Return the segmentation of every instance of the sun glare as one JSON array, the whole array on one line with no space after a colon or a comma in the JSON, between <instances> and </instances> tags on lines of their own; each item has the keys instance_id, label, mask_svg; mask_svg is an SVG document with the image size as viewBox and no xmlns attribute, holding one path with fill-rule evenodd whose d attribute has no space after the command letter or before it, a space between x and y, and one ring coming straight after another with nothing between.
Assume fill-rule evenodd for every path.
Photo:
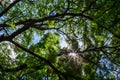
<instances>
[{"instance_id":1,"label":"sun glare","mask_svg":"<svg viewBox=\"0 0 120 80\"><path fill-rule=\"evenodd\" d=\"M78 55L75 53L69 53L69 57L70 56L74 58Z\"/></svg>"}]
</instances>

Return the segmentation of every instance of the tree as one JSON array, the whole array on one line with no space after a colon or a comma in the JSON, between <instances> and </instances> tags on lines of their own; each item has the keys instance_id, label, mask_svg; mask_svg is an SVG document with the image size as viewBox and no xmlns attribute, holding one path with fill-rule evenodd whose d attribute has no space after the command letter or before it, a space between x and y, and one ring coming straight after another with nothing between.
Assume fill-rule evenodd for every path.
<instances>
[{"instance_id":1,"label":"tree","mask_svg":"<svg viewBox=\"0 0 120 80\"><path fill-rule=\"evenodd\" d=\"M120 1L118 0L11 0L7 0L4 4L0 6L0 79L5 80L36 80L103 80L103 79L107 80L111 80L120 79L120 39L120 9L119 5Z\"/></svg>"}]
</instances>

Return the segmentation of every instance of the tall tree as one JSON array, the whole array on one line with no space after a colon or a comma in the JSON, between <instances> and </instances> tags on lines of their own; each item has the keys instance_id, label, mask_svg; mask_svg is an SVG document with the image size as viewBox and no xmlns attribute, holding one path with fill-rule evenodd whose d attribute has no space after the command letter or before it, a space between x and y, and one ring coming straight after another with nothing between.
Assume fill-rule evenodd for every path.
<instances>
[{"instance_id":1,"label":"tall tree","mask_svg":"<svg viewBox=\"0 0 120 80\"><path fill-rule=\"evenodd\" d=\"M31 80L80 80L111 80L120 79L120 41L120 9L119 5L120 1L118 0L8 0L4 0L4 6L2 1L0 0L0 79L5 80Z\"/></svg>"}]
</instances>

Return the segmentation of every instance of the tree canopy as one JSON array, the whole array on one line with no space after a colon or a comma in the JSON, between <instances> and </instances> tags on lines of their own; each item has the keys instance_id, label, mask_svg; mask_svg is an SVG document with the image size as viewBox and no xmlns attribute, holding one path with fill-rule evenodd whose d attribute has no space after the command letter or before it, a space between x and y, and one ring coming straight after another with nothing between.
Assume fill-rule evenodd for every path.
<instances>
[{"instance_id":1,"label":"tree canopy","mask_svg":"<svg viewBox=\"0 0 120 80\"><path fill-rule=\"evenodd\" d=\"M120 5L119 7L120 0L0 0L0 79L3 80L119 80L120 78Z\"/></svg>"}]
</instances>

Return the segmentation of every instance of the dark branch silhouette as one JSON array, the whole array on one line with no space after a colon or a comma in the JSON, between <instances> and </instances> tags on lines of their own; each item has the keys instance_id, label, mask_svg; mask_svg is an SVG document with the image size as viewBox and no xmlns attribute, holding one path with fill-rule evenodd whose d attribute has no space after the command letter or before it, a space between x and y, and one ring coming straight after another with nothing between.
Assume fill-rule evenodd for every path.
<instances>
[{"instance_id":1,"label":"dark branch silhouette","mask_svg":"<svg viewBox=\"0 0 120 80\"><path fill-rule=\"evenodd\" d=\"M67 77L61 72L48 60L40 56L29 50L23 47L14 41L9 41L18 47L32 55L37 58L43 61L51 67L56 73L61 74L66 80Z\"/></svg>"},{"instance_id":2,"label":"dark branch silhouette","mask_svg":"<svg viewBox=\"0 0 120 80\"><path fill-rule=\"evenodd\" d=\"M20 1L21 0L16 0L12 3L0 13L0 18L2 16L10 10L14 5Z\"/></svg>"}]
</instances>

